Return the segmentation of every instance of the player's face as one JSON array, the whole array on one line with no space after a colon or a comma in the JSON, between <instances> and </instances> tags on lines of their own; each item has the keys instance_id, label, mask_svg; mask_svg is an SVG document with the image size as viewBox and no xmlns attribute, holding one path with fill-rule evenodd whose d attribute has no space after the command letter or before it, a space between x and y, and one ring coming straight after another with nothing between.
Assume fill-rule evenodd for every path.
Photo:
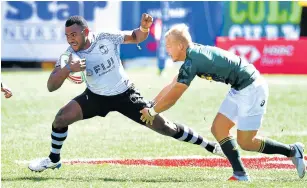
<instances>
[{"instance_id":1,"label":"player's face","mask_svg":"<svg viewBox=\"0 0 307 188\"><path fill-rule=\"evenodd\" d=\"M180 57L182 57L182 51L181 46L183 46L170 35L165 38L166 40L166 50L167 52L174 62L179 61L181 61Z\"/></svg>"},{"instance_id":2,"label":"player's face","mask_svg":"<svg viewBox=\"0 0 307 188\"><path fill-rule=\"evenodd\" d=\"M65 33L67 41L70 45L74 51L78 51L83 49L85 47L87 36L86 34L88 29L86 28L84 29L80 26L76 24L73 25L65 28Z\"/></svg>"}]
</instances>

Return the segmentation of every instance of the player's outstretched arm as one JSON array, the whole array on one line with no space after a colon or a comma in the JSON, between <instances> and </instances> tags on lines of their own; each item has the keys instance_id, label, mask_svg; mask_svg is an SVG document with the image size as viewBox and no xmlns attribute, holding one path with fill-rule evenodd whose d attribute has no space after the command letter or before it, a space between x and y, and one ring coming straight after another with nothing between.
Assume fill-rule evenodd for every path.
<instances>
[{"instance_id":1,"label":"player's outstretched arm","mask_svg":"<svg viewBox=\"0 0 307 188\"><path fill-rule=\"evenodd\" d=\"M141 21L140 25L141 24L139 28L135 29L129 34L125 35L124 40L124 44L139 43L143 42L148 36L149 32L149 29L153 22L153 18L149 14L143 13L142 16Z\"/></svg>"},{"instance_id":2,"label":"player's outstretched arm","mask_svg":"<svg viewBox=\"0 0 307 188\"><path fill-rule=\"evenodd\" d=\"M186 90L188 87L188 85L182 83L176 82L166 94L156 103L154 107L153 107L156 113L160 113L167 110L173 106Z\"/></svg>"},{"instance_id":3,"label":"player's outstretched arm","mask_svg":"<svg viewBox=\"0 0 307 188\"><path fill-rule=\"evenodd\" d=\"M188 85L178 82L176 82L166 94L152 107L150 108L145 108L140 111L141 114L142 112L142 115L140 119L147 124L148 124L152 125L153 123L154 118L156 114L163 112L167 110L173 106L186 90L188 87Z\"/></svg>"},{"instance_id":4,"label":"player's outstretched arm","mask_svg":"<svg viewBox=\"0 0 307 188\"><path fill-rule=\"evenodd\" d=\"M155 104L168 93L171 89L177 82L178 75L177 74L170 84L166 85L159 93L154 99L153 101L154 103Z\"/></svg>"}]
</instances>

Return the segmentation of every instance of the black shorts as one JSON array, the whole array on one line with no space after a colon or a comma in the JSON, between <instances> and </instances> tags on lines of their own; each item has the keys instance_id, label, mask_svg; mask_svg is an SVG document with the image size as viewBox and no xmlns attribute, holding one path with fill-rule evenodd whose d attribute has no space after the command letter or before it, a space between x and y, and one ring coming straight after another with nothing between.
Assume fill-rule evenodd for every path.
<instances>
[{"instance_id":1,"label":"black shorts","mask_svg":"<svg viewBox=\"0 0 307 188\"><path fill-rule=\"evenodd\" d=\"M108 113L112 111L116 111L124 115L134 121L143 125L146 125L140 119L141 115L140 110L146 107L150 107L151 106L149 102L145 101L138 90L136 90L134 86L129 87L124 93L112 96L106 96L98 95L92 92L87 88L82 94L72 99L79 103L83 113L83 119L88 119L97 116L105 117Z\"/></svg>"}]
</instances>

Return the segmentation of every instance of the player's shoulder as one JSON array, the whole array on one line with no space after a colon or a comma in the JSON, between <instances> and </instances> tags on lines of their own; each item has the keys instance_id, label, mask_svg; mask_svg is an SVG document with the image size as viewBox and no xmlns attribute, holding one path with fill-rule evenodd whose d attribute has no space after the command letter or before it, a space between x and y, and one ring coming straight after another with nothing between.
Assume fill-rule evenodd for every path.
<instances>
[{"instance_id":1,"label":"player's shoulder","mask_svg":"<svg viewBox=\"0 0 307 188\"><path fill-rule=\"evenodd\" d=\"M212 61L213 59L213 57L216 52L216 47L208 45L205 45L194 43L194 46L192 47L187 55L192 61L193 59L194 64L197 63L195 64L200 63L201 65L203 61L208 61L206 60Z\"/></svg>"},{"instance_id":2,"label":"player's shoulder","mask_svg":"<svg viewBox=\"0 0 307 188\"><path fill-rule=\"evenodd\" d=\"M196 43L193 43L193 45L187 48L187 56L193 59L193 58L196 54L197 57L198 54L202 54L205 50L206 51L210 50L210 46L200 44Z\"/></svg>"},{"instance_id":3,"label":"player's shoulder","mask_svg":"<svg viewBox=\"0 0 307 188\"><path fill-rule=\"evenodd\" d=\"M97 40L108 39L112 41L117 40L118 40L118 38L124 37L124 32L119 30L106 30L102 31L93 33L94 34L94 38Z\"/></svg>"},{"instance_id":4,"label":"player's shoulder","mask_svg":"<svg viewBox=\"0 0 307 188\"><path fill-rule=\"evenodd\" d=\"M182 64L179 70L182 71L186 71L190 72L191 71L193 66L192 59L188 58L186 58L182 63L181 61Z\"/></svg>"},{"instance_id":5,"label":"player's shoulder","mask_svg":"<svg viewBox=\"0 0 307 188\"><path fill-rule=\"evenodd\" d=\"M63 53L75 53L75 52L70 45L69 47L67 47L66 51Z\"/></svg>"},{"instance_id":6,"label":"player's shoulder","mask_svg":"<svg viewBox=\"0 0 307 188\"><path fill-rule=\"evenodd\" d=\"M70 55L71 53L75 53L75 52L71 47L70 45L69 47L65 48L67 49L63 51L60 55L60 57L63 55Z\"/></svg>"}]
</instances>

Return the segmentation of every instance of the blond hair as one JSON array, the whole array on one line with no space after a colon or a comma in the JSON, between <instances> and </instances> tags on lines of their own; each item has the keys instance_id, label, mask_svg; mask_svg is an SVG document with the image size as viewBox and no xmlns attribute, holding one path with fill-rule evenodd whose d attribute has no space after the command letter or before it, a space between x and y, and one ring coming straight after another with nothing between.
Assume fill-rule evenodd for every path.
<instances>
[{"instance_id":1,"label":"blond hair","mask_svg":"<svg viewBox=\"0 0 307 188\"><path fill-rule=\"evenodd\" d=\"M191 36L189 32L189 27L185 24L177 24L175 25L174 25L166 32L165 37L170 36L170 35L174 37L176 41L177 39L185 44L189 45L193 43L192 40Z\"/></svg>"}]
</instances>

